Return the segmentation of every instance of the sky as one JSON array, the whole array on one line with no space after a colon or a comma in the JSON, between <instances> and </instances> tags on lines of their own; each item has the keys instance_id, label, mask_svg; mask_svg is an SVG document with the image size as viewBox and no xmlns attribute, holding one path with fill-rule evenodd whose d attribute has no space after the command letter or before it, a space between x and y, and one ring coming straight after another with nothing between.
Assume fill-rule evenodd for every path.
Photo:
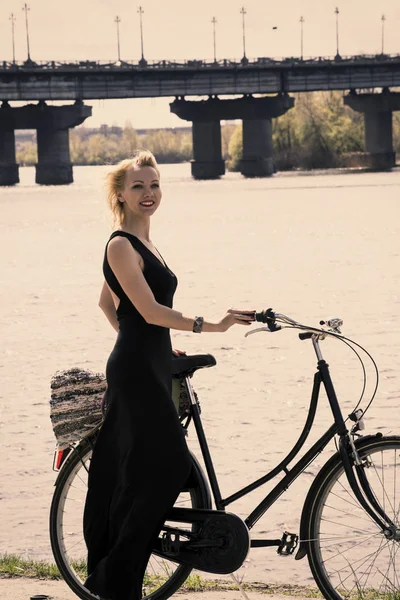
<instances>
[{"instance_id":1,"label":"sky","mask_svg":"<svg viewBox=\"0 0 400 600\"><path fill-rule=\"evenodd\" d=\"M362 53L373 54L381 52L382 13L385 15L384 52L393 54L400 53L400 0L349 0L345 2L325 0L286 0L279 2L269 2L265 0L167 0L142 0L143 15L144 55L147 60L213 59L213 32L212 17L216 17L216 36L217 58L241 58L243 54L242 21L241 6L245 6L246 55L250 58L270 56L275 58L300 55L300 16L304 18L304 57L333 56L336 52L336 25L335 6L339 7L339 49L341 56ZM116 14L121 18L120 31L121 59L139 60L141 51L140 44L139 3L126 0L27 0L31 59L36 60L117 60L117 36L115 20ZM129 120L135 128L188 126L169 110L169 103L173 98L87 101L93 108L93 116L85 121L86 127L97 127L102 123L123 125ZM24 2L15 0L0 0L0 61L12 59L11 12L15 17L15 51L17 62L27 59Z\"/></svg>"}]
</instances>

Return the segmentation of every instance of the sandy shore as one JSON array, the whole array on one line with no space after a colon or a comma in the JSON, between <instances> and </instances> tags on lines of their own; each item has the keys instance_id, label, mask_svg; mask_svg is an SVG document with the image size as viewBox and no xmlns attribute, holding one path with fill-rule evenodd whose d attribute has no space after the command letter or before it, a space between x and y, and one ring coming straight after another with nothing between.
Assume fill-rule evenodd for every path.
<instances>
[{"instance_id":1,"label":"sandy shore","mask_svg":"<svg viewBox=\"0 0 400 600\"><path fill-rule=\"evenodd\" d=\"M32 596L39 595L48 596L48 600L76 600L77 596L70 590L64 582L60 581L51 581L35 579L19 579L0 579L1 593L2 600L29 600ZM193 592L182 592L175 594L175 597L183 598L187 598L191 600L245 600L239 591L229 591ZM289 600L292 598L298 600L309 600L308 597L296 595L292 595L289 593L281 594L269 593L269 590L262 591L251 590L246 592L249 600Z\"/></svg>"}]
</instances>

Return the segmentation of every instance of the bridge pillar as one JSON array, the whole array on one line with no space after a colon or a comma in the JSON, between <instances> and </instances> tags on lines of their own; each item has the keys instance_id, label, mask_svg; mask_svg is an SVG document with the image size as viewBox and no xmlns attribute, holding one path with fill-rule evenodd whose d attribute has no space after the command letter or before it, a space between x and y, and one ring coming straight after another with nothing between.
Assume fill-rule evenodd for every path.
<instances>
[{"instance_id":1,"label":"bridge pillar","mask_svg":"<svg viewBox=\"0 0 400 600\"><path fill-rule=\"evenodd\" d=\"M222 158L220 120L206 122L200 121L193 121L192 126L193 152L193 159L191 162L191 168L192 176L196 179L215 179L225 174L225 162Z\"/></svg>"},{"instance_id":2,"label":"bridge pillar","mask_svg":"<svg viewBox=\"0 0 400 600\"><path fill-rule=\"evenodd\" d=\"M36 183L47 185L58 185L73 183L73 175L72 164L70 161L69 138L69 129L64 130L60 130L49 128L38 128L37 135L38 162L36 166Z\"/></svg>"},{"instance_id":3,"label":"bridge pillar","mask_svg":"<svg viewBox=\"0 0 400 600\"><path fill-rule=\"evenodd\" d=\"M73 181L72 167L69 150L69 129L80 124L91 115L92 108L78 101L74 105L60 106L47 106L43 100L38 103L21 107L12 107L5 102L0 108L0 185L10 185L19 181L18 172L18 166L15 159L15 129L37 129L38 161L36 168L36 182L40 184L47 184L54 185L70 183Z\"/></svg>"},{"instance_id":4,"label":"bridge pillar","mask_svg":"<svg viewBox=\"0 0 400 600\"><path fill-rule=\"evenodd\" d=\"M272 123L271 119L243 119L243 156L240 162L239 169L242 174L247 177L258 177L269 176L273 174L275 170L272 156L273 154L272 131Z\"/></svg>"},{"instance_id":5,"label":"bridge pillar","mask_svg":"<svg viewBox=\"0 0 400 600\"><path fill-rule=\"evenodd\" d=\"M37 130L38 162L36 166L36 183L46 185L60 185L72 183L73 177L72 164L70 160L69 139L69 129L82 123L87 117L91 116L91 107L83 105L80 101L73 105L59 107L46 105L39 102L36 108Z\"/></svg>"},{"instance_id":6,"label":"bridge pillar","mask_svg":"<svg viewBox=\"0 0 400 600\"><path fill-rule=\"evenodd\" d=\"M1 129L1 124L0 127L0 186L10 186L19 183L19 173L18 164L16 163L15 142L15 137L14 130L9 131Z\"/></svg>"},{"instance_id":7,"label":"bridge pillar","mask_svg":"<svg viewBox=\"0 0 400 600\"><path fill-rule=\"evenodd\" d=\"M294 99L283 93L272 97L255 98L249 94L241 98L222 100L216 96L204 101L188 101L182 98L177 98L170 105L170 110L179 117L192 122L193 148L192 175L196 178L212 179L224 174L225 167L221 151L220 119L230 120L243 119L243 158L240 164L240 171L247 177L271 175L274 171L272 156L272 126L271 119L281 115L294 106Z\"/></svg>"},{"instance_id":8,"label":"bridge pillar","mask_svg":"<svg viewBox=\"0 0 400 600\"><path fill-rule=\"evenodd\" d=\"M185 120L192 121L193 160L191 162L191 170L192 176L196 179L214 179L218 178L225 173L225 162L222 157L220 119L221 121L220 110L223 103L217 98L211 98L206 101L188 101L176 98L170 105L170 111Z\"/></svg>"},{"instance_id":9,"label":"bridge pillar","mask_svg":"<svg viewBox=\"0 0 400 600\"><path fill-rule=\"evenodd\" d=\"M243 124L243 154L239 166L240 172L246 177L262 177L271 176L275 171L273 159L272 122L272 118L276 118L284 114L294 106L294 98L284 94L277 94L279 95L260 98L255 98L251 96L244 97L243 102L245 107L242 118Z\"/></svg>"},{"instance_id":10,"label":"bridge pillar","mask_svg":"<svg viewBox=\"0 0 400 600\"><path fill-rule=\"evenodd\" d=\"M395 110L400 110L400 93L396 93L384 91L379 94L358 94L353 92L344 97L344 104L359 112L364 113L365 141L365 151L363 165L376 170L388 170L395 166L396 162L396 156L393 147L392 112Z\"/></svg>"}]
</instances>

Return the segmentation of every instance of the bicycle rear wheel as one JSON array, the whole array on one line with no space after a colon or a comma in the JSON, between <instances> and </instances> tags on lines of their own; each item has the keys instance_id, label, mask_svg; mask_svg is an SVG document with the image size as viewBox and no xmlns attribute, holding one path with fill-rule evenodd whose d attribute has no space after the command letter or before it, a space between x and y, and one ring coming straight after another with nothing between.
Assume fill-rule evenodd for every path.
<instances>
[{"instance_id":1,"label":"bicycle rear wheel","mask_svg":"<svg viewBox=\"0 0 400 600\"><path fill-rule=\"evenodd\" d=\"M397 527L397 533L394 539L388 539L373 520L358 503L352 492L339 457L327 463L319 475L320 484L315 492L314 499L310 513L308 537L308 556L311 569L318 585L325 598L329 600L400 600L400 437L392 436L385 438L374 438L361 443L358 447L359 453L368 482L379 504Z\"/></svg>"},{"instance_id":2,"label":"bicycle rear wheel","mask_svg":"<svg viewBox=\"0 0 400 600\"><path fill-rule=\"evenodd\" d=\"M75 449L67 460L58 477L50 511L50 535L52 551L57 565L64 579L73 592L83 600L93 600L99 597L90 593L83 585L87 575L86 564L87 552L83 534L83 513L87 489L87 478L94 439L84 441ZM185 567L152 554L146 569L143 588L146 600L166 600L184 583L191 571L191 567ZM210 508L210 494L202 470L195 457L192 454L193 472L189 489L182 491L174 506L192 508Z\"/></svg>"}]
</instances>

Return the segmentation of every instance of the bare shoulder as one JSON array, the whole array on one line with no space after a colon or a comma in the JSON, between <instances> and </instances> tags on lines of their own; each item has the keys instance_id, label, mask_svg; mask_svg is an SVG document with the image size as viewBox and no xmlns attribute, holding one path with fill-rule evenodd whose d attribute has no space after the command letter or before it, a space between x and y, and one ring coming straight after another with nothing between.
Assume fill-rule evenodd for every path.
<instances>
[{"instance_id":1,"label":"bare shoulder","mask_svg":"<svg viewBox=\"0 0 400 600\"><path fill-rule=\"evenodd\" d=\"M126 237L120 236L116 236L109 241L107 249L107 255L108 259L112 262L128 261L130 262L132 261L138 264L142 267L143 260L140 254L135 249Z\"/></svg>"},{"instance_id":2,"label":"bare shoulder","mask_svg":"<svg viewBox=\"0 0 400 600\"><path fill-rule=\"evenodd\" d=\"M127 238L119 235L114 237L108 242L108 249L112 250L113 252L117 252L124 251L124 249L126 249L133 248L131 244Z\"/></svg>"}]
</instances>

